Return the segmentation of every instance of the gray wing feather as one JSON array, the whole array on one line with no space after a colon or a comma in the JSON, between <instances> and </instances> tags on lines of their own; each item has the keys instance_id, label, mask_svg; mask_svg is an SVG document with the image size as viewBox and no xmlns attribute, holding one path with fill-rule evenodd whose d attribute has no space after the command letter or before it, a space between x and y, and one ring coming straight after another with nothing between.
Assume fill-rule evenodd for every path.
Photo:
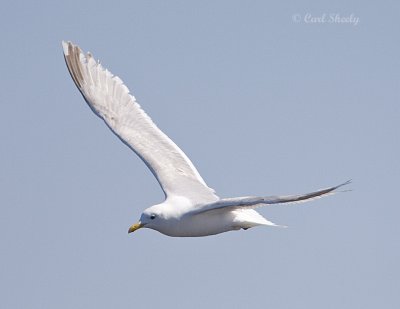
<instances>
[{"instance_id":1,"label":"gray wing feather","mask_svg":"<svg viewBox=\"0 0 400 309\"><path fill-rule=\"evenodd\" d=\"M268 205L280 204L297 203L308 201L320 198L334 193L335 190L350 183L352 181L350 180L339 185L316 191L310 193L295 195L279 196L275 196L259 197L253 196L230 198L220 199L219 201L205 205L203 207L193 210L192 214L193 213L201 213L206 211L219 209L226 208L255 208Z\"/></svg>"}]
</instances>

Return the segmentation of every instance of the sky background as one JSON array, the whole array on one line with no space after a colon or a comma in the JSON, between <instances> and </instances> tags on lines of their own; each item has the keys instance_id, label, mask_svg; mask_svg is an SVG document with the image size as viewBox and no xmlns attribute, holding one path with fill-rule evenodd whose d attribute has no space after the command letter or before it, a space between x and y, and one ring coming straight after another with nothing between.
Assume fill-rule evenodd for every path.
<instances>
[{"instance_id":1,"label":"sky background","mask_svg":"<svg viewBox=\"0 0 400 309\"><path fill-rule=\"evenodd\" d=\"M400 4L395 1L183 1L9 1L2 4L0 64L1 68L0 175L1 199L0 232L0 308L6 308L251 308L399 308L400 208L397 198L400 172L399 18ZM221 197L304 193L353 179L348 191L302 205L266 207L259 211L275 223L289 225L289 229L259 228L201 238L171 238L147 229L128 235L127 228L137 220L144 209L163 200L163 194L155 179L143 163L109 131L102 121L91 112L71 80L63 60L61 40L70 40L93 53L103 65L122 78L148 114L190 157L206 181ZM358 23L329 23L329 13L358 19ZM326 19L311 24L305 14Z\"/></svg>"}]
</instances>

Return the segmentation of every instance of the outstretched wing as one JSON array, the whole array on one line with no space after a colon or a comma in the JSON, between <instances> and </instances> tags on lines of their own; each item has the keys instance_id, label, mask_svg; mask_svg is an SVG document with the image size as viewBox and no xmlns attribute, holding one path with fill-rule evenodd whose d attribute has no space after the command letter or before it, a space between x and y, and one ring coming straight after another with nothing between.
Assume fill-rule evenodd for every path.
<instances>
[{"instance_id":1,"label":"outstretched wing","mask_svg":"<svg viewBox=\"0 0 400 309\"><path fill-rule=\"evenodd\" d=\"M184 196L195 202L211 202L218 199L213 190L208 187L192 163L180 148L165 134L159 129L141 108L120 78L112 74L99 63L95 61L90 53L85 55L79 47L69 42L63 42L64 57L71 76L84 98L96 115L103 119L109 128L129 147L141 158L158 180L167 198L172 195Z\"/></svg>"},{"instance_id":2,"label":"outstretched wing","mask_svg":"<svg viewBox=\"0 0 400 309\"><path fill-rule=\"evenodd\" d=\"M282 196L254 197L253 196L221 199L215 202L196 209L191 212L191 214L202 213L211 210L226 208L230 208L234 209L241 208L247 208L251 209L263 206L269 205L289 203L298 203L308 201L326 196L334 193L334 191L343 186L348 184L352 181L350 180L346 182L339 185L335 186L309 193L305 194Z\"/></svg>"}]
</instances>

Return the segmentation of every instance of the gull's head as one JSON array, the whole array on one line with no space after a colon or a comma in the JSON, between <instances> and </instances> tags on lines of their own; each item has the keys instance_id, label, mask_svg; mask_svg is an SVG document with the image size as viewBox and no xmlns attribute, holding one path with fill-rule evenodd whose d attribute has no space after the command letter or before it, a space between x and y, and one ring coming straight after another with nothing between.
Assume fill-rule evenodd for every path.
<instances>
[{"instance_id":1,"label":"gull's head","mask_svg":"<svg viewBox=\"0 0 400 309\"><path fill-rule=\"evenodd\" d=\"M160 205L155 205L148 208L143 212L140 218L139 222L138 222L134 224L129 228L128 233L131 233L141 228L148 228L153 229L158 231L161 226L165 225L166 221L165 215L163 211L163 207L165 210L165 206Z\"/></svg>"}]
</instances>

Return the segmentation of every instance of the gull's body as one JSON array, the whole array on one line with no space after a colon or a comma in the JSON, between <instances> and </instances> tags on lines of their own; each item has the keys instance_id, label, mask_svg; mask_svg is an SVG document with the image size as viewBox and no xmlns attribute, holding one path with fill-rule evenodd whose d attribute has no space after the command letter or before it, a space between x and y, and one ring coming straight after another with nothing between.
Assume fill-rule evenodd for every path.
<instances>
[{"instance_id":1,"label":"gull's body","mask_svg":"<svg viewBox=\"0 0 400 309\"><path fill-rule=\"evenodd\" d=\"M217 196L214 190L208 187L192 163L179 147L158 128L141 108L122 81L101 66L89 53L85 55L78 46L63 42L64 54L69 71L76 85L91 108L123 142L135 152L145 163L157 179L165 194L166 198L164 202L147 208L142 214L139 222L131 226L128 232L132 232L142 227L151 228L169 236L182 237L189 237L213 235L232 230L246 229L260 225L271 226L278 226L261 216L254 208L266 205L282 203L293 203L320 197L331 193L339 187L347 183L306 194L287 196L221 198Z\"/></svg>"}]
</instances>

